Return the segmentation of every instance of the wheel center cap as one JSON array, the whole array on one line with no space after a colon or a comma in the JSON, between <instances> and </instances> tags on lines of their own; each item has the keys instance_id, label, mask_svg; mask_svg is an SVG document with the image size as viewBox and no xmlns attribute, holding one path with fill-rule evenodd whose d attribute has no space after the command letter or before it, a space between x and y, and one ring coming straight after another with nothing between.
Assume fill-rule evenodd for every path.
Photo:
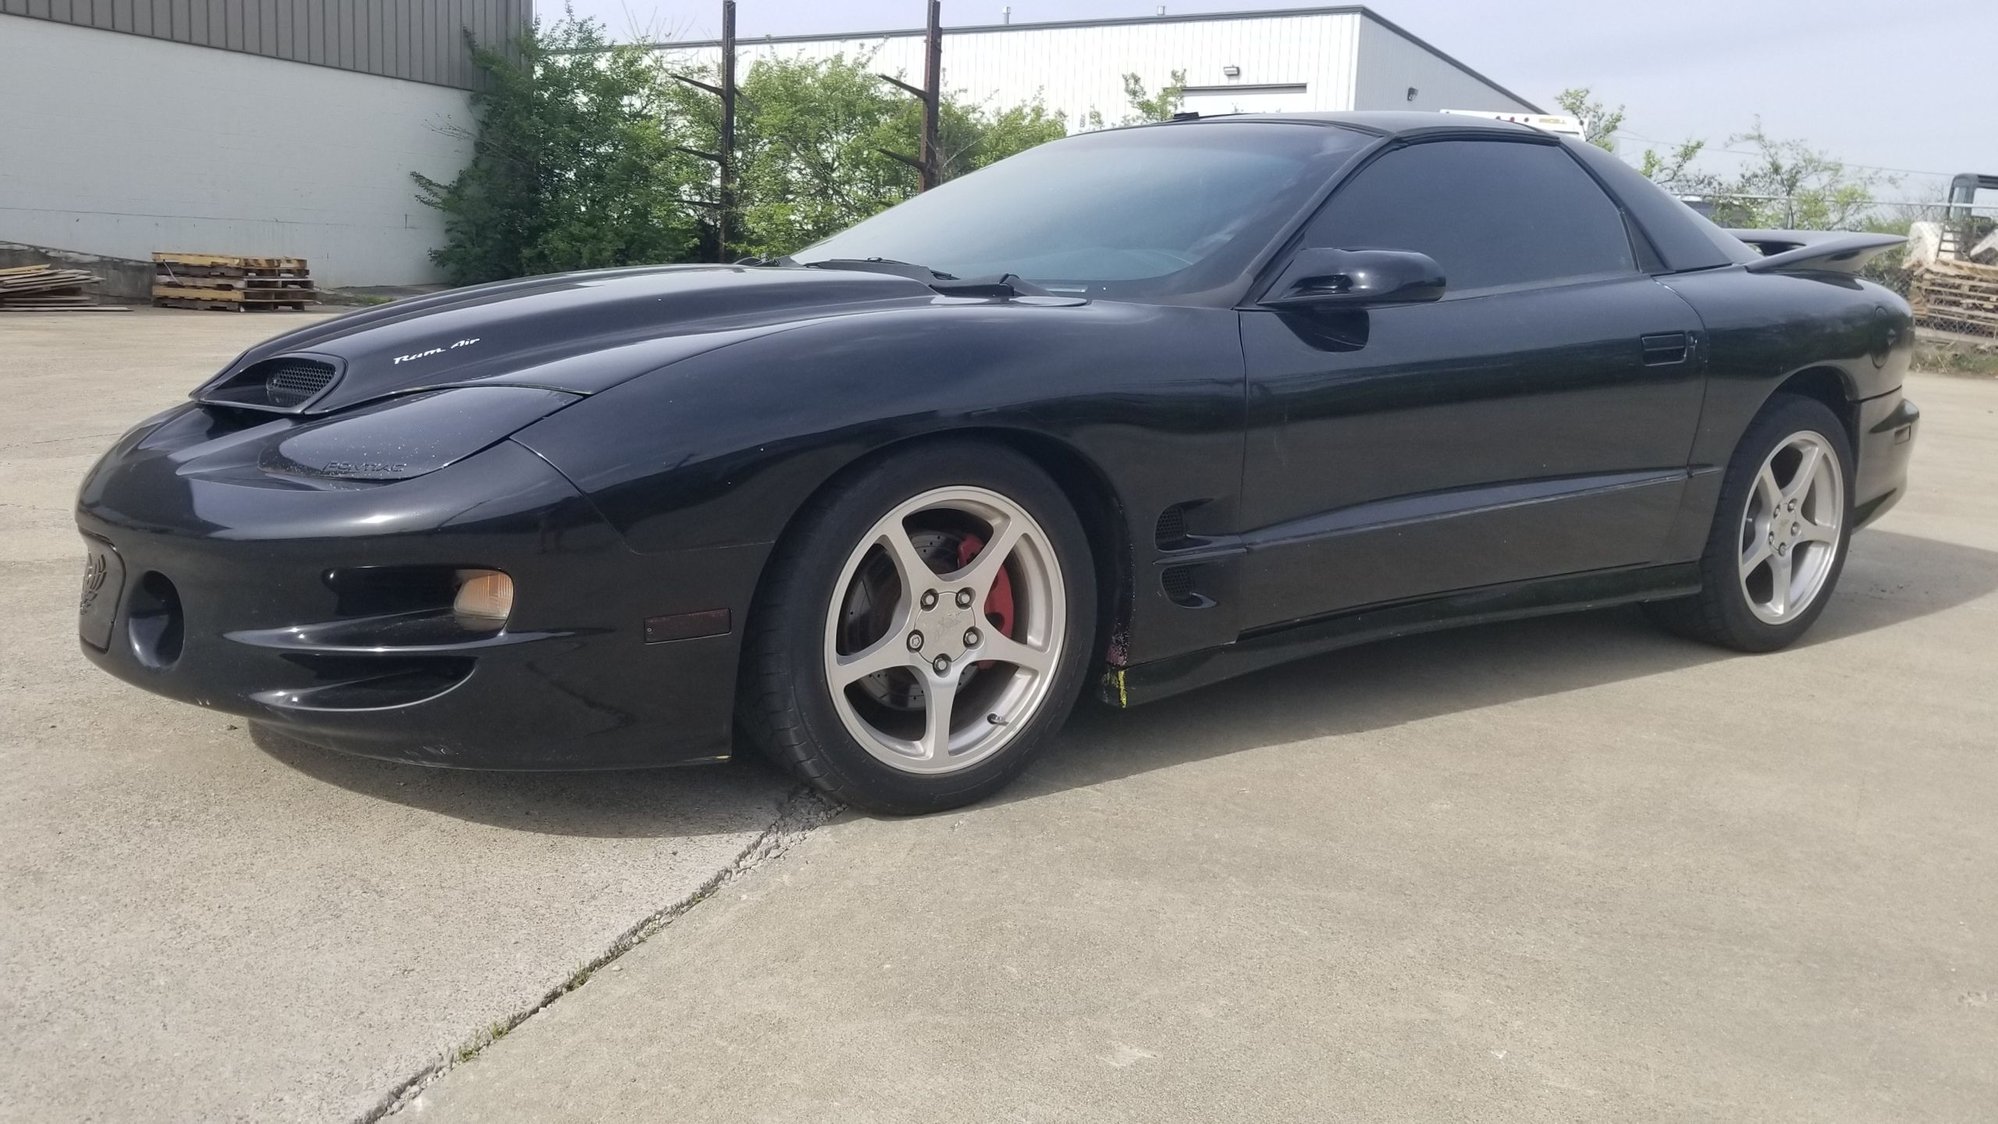
<instances>
[{"instance_id":1,"label":"wheel center cap","mask_svg":"<svg viewBox=\"0 0 1998 1124\"><path fill-rule=\"evenodd\" d=\"M927 611L918 611L919 629L932 641L925 646L925 655L944 655L955 661L966 652L965 634L979 623L973 608L957 606L953 598L946 596L939 599L935 607Z\"/></svg>"}]
</instances>

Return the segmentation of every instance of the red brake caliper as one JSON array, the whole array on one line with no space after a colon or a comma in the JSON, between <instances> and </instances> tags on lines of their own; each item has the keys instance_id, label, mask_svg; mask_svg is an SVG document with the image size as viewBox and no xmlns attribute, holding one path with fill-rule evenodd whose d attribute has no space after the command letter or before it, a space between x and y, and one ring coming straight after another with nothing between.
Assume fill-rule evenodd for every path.
<instances>
[{"instance_id":1,"label":"red brake caliper","mask_svg":"<svg viewBox=\"0 0 1998 1124\"><path fill-rule=\"evenodd\" d=\"M1002 565L995 578L984 607L985 620L1008 638L1013 637L1015 608L1009 573ZM960 568L970 563L984 547L984 541L976 536L967 536L960 542L957 563Z\"/></svg>"}]
</instances>

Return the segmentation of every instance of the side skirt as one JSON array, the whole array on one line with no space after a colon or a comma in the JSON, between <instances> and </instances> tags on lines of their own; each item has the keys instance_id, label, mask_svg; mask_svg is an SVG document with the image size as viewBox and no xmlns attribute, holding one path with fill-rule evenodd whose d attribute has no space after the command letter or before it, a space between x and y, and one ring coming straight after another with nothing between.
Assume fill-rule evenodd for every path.
<instances>
[{"instance_id":1,"label":"side skirt","mask_svg":"<svg viewBox=\"0 0 1998 1124\"><path fill-rule=\"evenodd\" d=\"M1697 562L1624 568L1489 586L1368 607L1247 632L1231 643L1176 657L1106 671L1099 688L1103 700L1116 707L1134 706L1305 657L1374 641L1464 626L1585 610L1639 601L1668 599L1697 593L1701 587Z\"/></svg>"}]
</instances>

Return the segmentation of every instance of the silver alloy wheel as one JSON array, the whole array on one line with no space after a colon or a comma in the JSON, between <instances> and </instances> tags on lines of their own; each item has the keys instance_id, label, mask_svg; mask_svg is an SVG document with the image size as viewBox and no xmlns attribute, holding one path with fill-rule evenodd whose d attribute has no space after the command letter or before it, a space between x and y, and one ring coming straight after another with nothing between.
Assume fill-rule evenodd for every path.
<instances>
[{"instance_id":1,"label":"silver alloy wheel","mask_svg":"<svg viewBox=\"0 0 1998 1124\"><path fill-rule=\"evenodd\" d=\"M1813 431L1800 431L1780 443L1762 463L1745 505L1738 568L1740 585L1752 613L1766 624L1784 624L1809 607L1822 591L1839 551L1845 509L1842 465L1828 439Z\"/></svg>"},{"instance_id":2,"label":"silver alloy wheel","mask_svg":"<svg viewBox=\"0 0 1998 1124\"><path fill-rule=\"evenodd\" d=\"M998 752L1024 729L1048 697L1066 631L1066 597L1060 565L1048 536L1025 509L1004 495L980 487L960 486L929 490L894 507L863 536L841 568L823 630L823 666L834 707L849 734L876 759L903 772L937 774L964 770ZM993 607L997 585L1011 633L1003 632ZM954 550L938 556L938 542L976 549L967 559Z\"/></svg>"}]
</instances>

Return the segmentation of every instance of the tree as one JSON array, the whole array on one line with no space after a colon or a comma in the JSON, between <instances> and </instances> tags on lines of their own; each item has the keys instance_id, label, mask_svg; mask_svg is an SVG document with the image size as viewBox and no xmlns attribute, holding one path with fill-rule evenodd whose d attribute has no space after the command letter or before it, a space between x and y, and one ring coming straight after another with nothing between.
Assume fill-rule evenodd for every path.
<instances>
[{"instance_id":1,"label":"tree","mask_svg":"<svg viewBox=\"0 0 1998 1124\"><path fill-rule=\"evenodd\" d=\"M1667 189L1683 194L1712 194L1720 188L1718 177L1695 170L1693 164L1705 147L1706 141L1699 139L1689 139L1675 146L1665 156L1650 148L1645 151L1639 166L1641 173Z\"/></svg>"},{"instance_id":2,"label":"tree","mask_svg":"<svg viewBox=\"0 0 1998 1124\"><path fill-rule=\"evenodd\" d=\"M448 184L414 173L420 201L445 213L446 244L431 254L457 284L559 271L683 259L695 248L699 225L686 203L687 192L703 173L691 158L675 151L659 118L662 104L650 59L636 47L611 45L600 23L570 13L549 25L537 24L504 49L473 43L475 65L488 77L487 86L472 97L477 121L470 163Z\"/></svg>"},{"instance_id":3,"label":"tree","mask_svg":"<svg viewBox=\"0 0 1998 1124\"><path fill-rule=\"evenodd\" d=\"M873 57L836 55L828 59L760 59L742 80L738 99L737 212L731 245L756 256L775 257L790 253L907 198L918 191L917 170L890 153L914 154L919 148L921 104L882 81L872 70ZM940 182L1065 134L1062 118L1037 102L995 109L947 93L940 111L938 158ZM678 145L711 150L717 126L710 96L666 92L682 108L673 115Z\"/></svg>"},{"instance_id":4,"label":"tree","mask_svg":"<svg viewBox=\"0 0 1998 1124\"><path fill-rule=\"evenodd\" d=\"M1117 124L1125 126L1170 120L1183 109L1186 73L1183 69L1170 72L1169 82L1155 94L1149 94L1141 76L1135 72L1121 75L1128 111ZM1105 129L1107 122L1100 110L1091 108L1085 117L1086 127L1091 130Z\"/></svg>"},{"instance_id":5,"label":"tree","mask_svg":"<svg viewBox=\"0 0 1998 1124\"><path fill-rule=\"evenodd\" d=\"M939 129L940 166L939 183L1068 134L1062 113L1051 111L1039 100L998 109L966 102L948 93L943 103ZM920 113L913 124L920 128Z\"/></svg>"},{"instance_id":6,"label":"tree","mask_svg":"<svg viewBox=\"0 0 1998 1124\"><path fill-rule=\"evenodd\" d=\"M504 51L474 44L474 57L489 83L473 97L478 120L471 163L449 184L416 174L420 200L445 212L446 245L432 254L457 284L554 271L711 258L719 215L714 164L698 154L716 151L720 126L718 99L678 81L641 47L611 44L599 23L569 14L549 25L538 24ZM917 152L922 107L875 76L871 56L760 61L740 81L731 250L780 257L911 196L918 187L916 170L889 154ZM992 108L951 93L941 106L938 161L941 179L958 176L1065 133L1062 118L1039 103Z\"/></svg>"},{"instance_id":7,"label":"tree","mask_svg":"<svg viewBox=\"0 0 1998 1124\"><path fill-rule=\"evenodd\" d=\"M1876 184L1895 181L1875 173L1860 172L1801 141L1775 139L1767 135L1758 117L1750 131L1729 137L1730 149L1745 143L1752 146L1747 163L1731 181L1722 184L1715 217L1726 225L1796 229L1843 229L1864 220L1873 205L1870 197Z\"/></svg>"},{"instance_id":8,"label":"tree","mask_svg":"<svg viewBox=\"0 0 1998 1124\"><path fill-rule=\"evenodd\" d=\"M1129 111L1121 123L1125 125L1167 121L1183 109L1187 73L1183 70L1170 71L1169 82L1149 97L1141 76L1135 73L1124 73L1122 79Z\"/></svg>"},{"instance_id":9,"label":"tree","mask_svg":"<svg viewBox=\"0 0 1998 1124\"><path fill-rule=\"evenodd\" d=\"M913 151L914 133L901 128L906 99L889 91L866 67L865 60L838 56L819 60L799 58L758 61L742 80L738 97L737 165L738 233L731 243L756 256L780 256L908 197L917 187L914 170L888 155L887 151ZM712 147L712 133L694 139L691 147Z\"/></svg>"},{"instance_id":10,"label":"tree","mask_svg":"<svg viewBox=\"0 0 1998 1124\"><path fill-rule=\"evenodd\" d=\"M1607 109L1603 103L1592 99L1592 92L1588 87L1564 89L1556 98L1557 106L1581 121L1586 141L1609 151L1615 151L1615 134L1621 127L1625 117L1624 107L1620 105L1614 110Z\"/></svg>"},{"instance_id":11,"label":"tree","mask_svg":"<svg viewBox=\"0 0 1998 1124\"><path fill-rule=\"evenodd\" d=\"M1725 154L1743 159L1732 172L1720 173L1701 166L1701 157L1713 154L1704 139L1690 138L1663 152L1647 148L1639 164L1640 172L1673 193L1712 200L1712 218L1723 226L1752 228L1843 229L1868 223L1874 204L1871 198L1877 185L1896 183L1895 178L1857 169L1804 142L1770 137L1757 117L1748 131L1727 137ZM1606 148L1624 118L1623 106L1609 111L1584 87L1564 90L1556 100L1561 108L1581 119L1587 139Z\"/></svg>"}]
</instances>

